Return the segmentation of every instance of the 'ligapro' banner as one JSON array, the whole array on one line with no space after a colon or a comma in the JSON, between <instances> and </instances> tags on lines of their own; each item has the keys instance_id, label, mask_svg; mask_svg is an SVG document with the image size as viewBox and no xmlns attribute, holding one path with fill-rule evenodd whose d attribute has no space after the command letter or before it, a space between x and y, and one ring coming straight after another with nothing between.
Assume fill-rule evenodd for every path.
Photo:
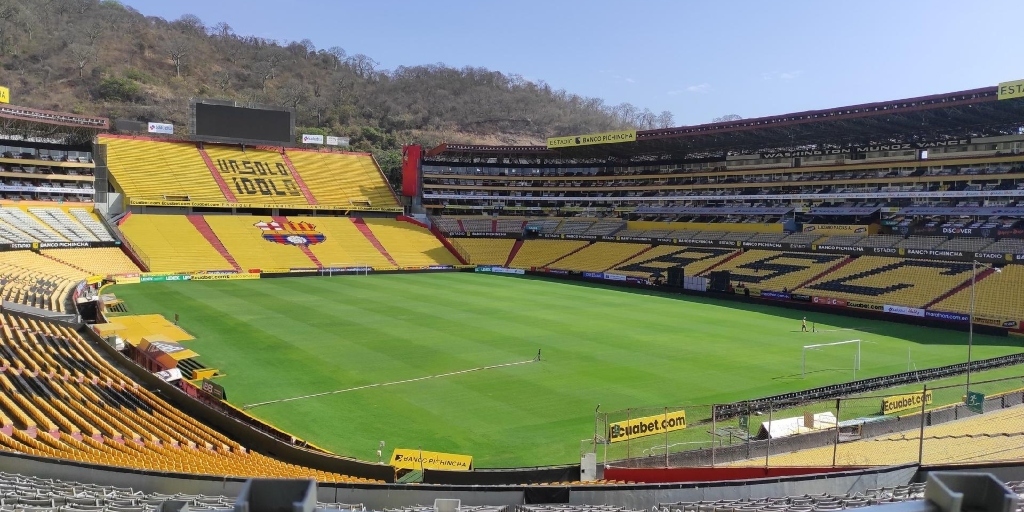
<instances>
[{"instance_id":1,"label":"'ligapro' banner","mask_svg":"<svg viewBox=\"0 0 1024 512\"><path fill-rule=\"evenodd\" d=\"M409 449L399 449L395 448L390 462L390 466L400 469L407 469L414 470L427 469L457 471L467 471L471 469L473 457L469 455L453 454L448 453L424 451Z\"/></svg>"},{"instance_id":2,"label":"'ligapro' banner","mask_svg":"<svg viewBox=\"0 0 1024 512\"><path fill-rule=\"evenodd\" d=\"M658 415L637 418L624 421L609 423L607 440L612 443L624 441L631 439L666 433L686 428L685 411L681 410Z\"/></svg>"},{"instance_id":3,"label":"'ligapro' banner","mask_svg":"<svg viewBox=\"0 0 1024 512\"><path fill-rule=\"evenodd\" d=\"M547 148L549 149L590 145L618 143L632 142L636 141L636 130L631 130L627 131L621 131L582 135L547 138Z\"/></svg>"},{"instance_id":4,"label":"'ligapro' banner","mask_svg":"<svg viewBox=\"0 0 1024 512\"><path fill-rule=\"evenodd\" d=\"M900 395L883 398L881 404L881 414L889 414L905 410L919 408L922 406L922 393L916 393L914 394ZM924 404L931 404L933 401L932 391L928 390L924 396Z\"/></svg>"}]
</instances>

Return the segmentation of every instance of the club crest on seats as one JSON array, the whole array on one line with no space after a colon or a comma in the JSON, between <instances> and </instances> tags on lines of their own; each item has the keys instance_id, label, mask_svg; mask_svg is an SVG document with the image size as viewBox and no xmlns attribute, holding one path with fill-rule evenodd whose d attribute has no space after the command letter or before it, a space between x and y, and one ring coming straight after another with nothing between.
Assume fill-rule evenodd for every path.
<instances>
[{"instance_id":1,"label":"club crest on seats","mask_svg":"<svg viewBox=\"0 0 1024 512\"><path fill-rule=\"evenodd\" d=\"M253 225L263 231L262 235L265 240L285 245L289 245L306 246L321 243L326 239L325 235L316 231L316 225L308 222L292 222L262 221Z\"/></svg>"}]
</instances>

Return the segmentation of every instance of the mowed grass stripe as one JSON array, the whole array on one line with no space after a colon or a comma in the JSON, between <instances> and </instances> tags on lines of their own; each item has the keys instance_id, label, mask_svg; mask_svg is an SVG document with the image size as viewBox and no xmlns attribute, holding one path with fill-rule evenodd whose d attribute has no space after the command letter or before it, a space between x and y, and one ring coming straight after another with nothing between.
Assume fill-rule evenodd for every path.
<instances>
[{"instance_id":1,"label":"mowed grass stripe","mask_svg":"<svg viewBox=\"0 0 1024 512\"><path fill-rule=\"evenodd\" d=\"M809 355L809 378L799 379L801 345L864 338L862 377L905 371L908 346L919 369L965 360L964 333L820 314L807 314L819 329L861 329L811 334L797 333L802 312L707 298L681 297L565 282L463 273L444 273L248 281L147 284L117 287L112 291L126 301L132 313L182 314L182 326L198 338L189 345L202 355L200 360L229 374L221 380L232 402L239 405L530 359L542 348L543 362L258 407L250 412L296 435L339 453L372 460L381 439L389 446L473 454L479 467L520 466L578 461L579 440L593 435L593 409L599 402L605 411L628 407L698 404L739 400L850 380L853 347ZM975 358L1019 352L1018 340L975 336Z\"/></svg>"}]
</instances>

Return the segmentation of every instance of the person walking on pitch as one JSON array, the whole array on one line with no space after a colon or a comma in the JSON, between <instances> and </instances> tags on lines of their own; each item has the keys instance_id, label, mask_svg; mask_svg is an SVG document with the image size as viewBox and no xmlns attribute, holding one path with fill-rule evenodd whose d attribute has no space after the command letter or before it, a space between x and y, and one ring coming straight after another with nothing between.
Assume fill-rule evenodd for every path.
<instances>
[{"instance_id":1,"label":"person walking on pitch","mask_svg":"<svg viewBox=\"0 0 1024 512\"><path fill-rule=\"evenodd\" d=\"M807 326L807 322L806 317L803 317L802 322L802 332L808 332Z\"/></svg>"}]
</instances>

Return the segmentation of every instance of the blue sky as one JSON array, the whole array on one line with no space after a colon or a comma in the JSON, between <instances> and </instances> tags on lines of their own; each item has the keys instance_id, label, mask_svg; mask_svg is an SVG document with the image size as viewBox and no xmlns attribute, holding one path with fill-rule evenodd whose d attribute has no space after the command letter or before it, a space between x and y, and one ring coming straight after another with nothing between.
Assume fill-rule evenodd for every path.
<instances>
[{"instance_id":1,"label":"blue sky","mask_svg":"<svg viewBox=\"0 0 1024 512\"><path fill-rule=\"evenodd\" d=\"M351 53L365 53L386 68L429 63L484 67L543 81L576 94L603 98L609 104L629 102L640 107L674 112L676 124L700 124L727 113L753 117L969 89L1024 78L1024 59L1019 58L1024 2L1013 0L905 0L813 1L555 0L311 1L289 0L121 0L145 14L174 19L186 13L198 15L208 26L224 20L238 33L288 41L309 38L320 48L339 45Z\"/></svg>"}]
</instances>

